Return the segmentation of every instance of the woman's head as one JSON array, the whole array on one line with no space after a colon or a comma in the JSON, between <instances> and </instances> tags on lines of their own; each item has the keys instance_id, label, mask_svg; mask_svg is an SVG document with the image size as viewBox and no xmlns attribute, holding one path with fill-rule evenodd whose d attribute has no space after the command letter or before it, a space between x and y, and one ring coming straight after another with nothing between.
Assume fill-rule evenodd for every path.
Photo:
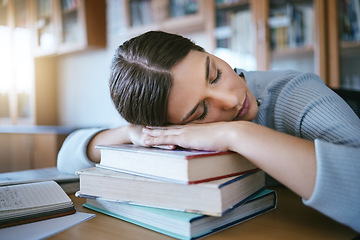
<instances>
[{"instance_id":1,"label":"woman's head","mask_svg":"<svg viewBox=\"0 0 360 240\"><path fill-rule=\"evenodd\" d=\"M175 64L184 58L192 50L204 52L203 48L195 44L188 39L178 35L157 31L151 31L129 40L125 42L117 49L112 63L110 80L109 84L111 97L117 110L124 119L130 123L141 125L161 126L168 124L168 100L170 91L172 84L172 76L171 71Z\"/></svg>"},{"instance_id":2,"label":"woman's head","mask_svg":"<svg viewBox=\"0 0 360 240\"><path fill-rule=\"evenodd\" d=\"M258 111L257 101L247 85L244 76L240 77L237 74L225 61L207 52L194 51L190 51L186 57L181 60L173 67L171 72L173 80L168 102L168 121L173 124L202 123L208 123L224 121L251 121L255 119Z\"/></svg>"}]
</instances>

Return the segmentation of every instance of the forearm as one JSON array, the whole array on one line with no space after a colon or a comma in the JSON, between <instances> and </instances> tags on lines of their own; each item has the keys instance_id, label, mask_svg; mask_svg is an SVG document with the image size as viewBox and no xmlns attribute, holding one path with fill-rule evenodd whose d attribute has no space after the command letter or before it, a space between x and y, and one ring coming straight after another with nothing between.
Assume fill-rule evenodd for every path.
<instances>
[{"instance_id":1,"label":"forearm","mask_svg":"<svg viewBox=\"0 0 360 240\"><path fill-rule=\"evenodd\" d=\"M232 126L230 130L229 149L238 152L246 157L260 168L307 200L311 195L314 189L316 174L316 164L315 147L313 142L286 134L249 122L234 122L230 125L236 124L236 128Z\"/></svg>"},{"instance_id":2,"label":"forearm","mask_svg":"<svg viewBox=\"0 0 360 240\"><path fill-rule=\"evenodd\" d=\"M177 145L182 147L203 150L212 150L223 151L232 150L246 157L256 165L306 199L311 196L315 184L316 168L315 148L313 142L281 133L254 123L245 121L236 121L232 122L221 122L205 124L191 124L179 126L174 126L162 128L144 128L143 131L147 136L144 143L149 146L167 144Z\"/></svg>"},{"instance_id":3,"label":"forearm","mask_svg":"<svg viewBox=\"0 0 360 240\"><path fill-rule=\"evenodd\" d=\"M89 143L87 147L87 152L88 158L92 161L96 163L100 162L100 150L94 147L98 145L115 144L120 144L131 143L130 137L129 130L131 126L129 125L125 125L127 126L122 126L118 128L110 129L102 131L95 135Z\"/></svg>"}]
</instances>

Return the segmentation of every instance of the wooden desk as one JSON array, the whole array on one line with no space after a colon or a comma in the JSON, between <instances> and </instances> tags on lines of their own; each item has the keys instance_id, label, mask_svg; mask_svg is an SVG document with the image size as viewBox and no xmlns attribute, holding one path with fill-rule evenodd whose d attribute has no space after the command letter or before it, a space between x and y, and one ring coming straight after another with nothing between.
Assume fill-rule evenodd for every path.
<instances>
[{"instance_id":1,"label":"wooden desk","mask_svg":"<svg viewBox=\"0 0 360 240\"><path fill-rule=\"evenodd\" d=\"M342 239L350 240L355 238L359 234L347 227L337 223L329 218L314 210L304 205L299 197L283 186L272 188L277 191L278 197L278 205L277 209L245 222L239 224L223 231L216 233L205 238L207 240L213 240L254 239L259 240L264 239L268 240L273 239L279 240L284 239L305 239L309 240L314 239L324 239L328 240L333 239L337 240ZM84 199L71 196L78 211L92 213L96 213L96 217L67 230L50 238L54 240L83 239L100 239L145 240L153 239L159 240L174 239L169 237L123 221L92 211L81 206L85 201Z\"/></svg>"}]
</instances>

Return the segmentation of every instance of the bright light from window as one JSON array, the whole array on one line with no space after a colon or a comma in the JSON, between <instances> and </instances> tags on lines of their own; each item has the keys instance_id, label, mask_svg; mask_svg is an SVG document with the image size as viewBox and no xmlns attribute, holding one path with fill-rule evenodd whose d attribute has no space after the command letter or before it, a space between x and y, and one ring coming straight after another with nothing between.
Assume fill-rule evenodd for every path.
<instances>
[{"instance_id":1,"label":"bright light from window","mask_svg":"<svg viewBox=\"0 0 360 240\"><path fill-rule=\"evenodd\" d=\"M31 115L32 107L31 100L33 95L34 71L33 57L31 50L31 36L30 29L22 28L16 28L11 31L8 27L0 26L0 109L0 118L11 118L13 123L18 123L17 119L28 119Z\"/></svg>"},{"instance_id":2,"label":"bright light from window","mask_svg":"<svg viewBox=\"0 0 360 240\"><path fill-rule=\"evenodd\" d=\"M30 94L32 89L32 82L33 70L32 57L31 48L30 41L31 43L30 34L30 29L19 28L14 31L14 45L15 47L13 52L15 60L14 67L15 71L14 75L15 87L17 93L25 93Z\"/></svg>"},{"instance_id":3,"label":"bright light from window","mask_svg":"<svg viewBox=\"0 0 360 240\"><path fill-rule=\"evenodd\" d=\"M12 83L11 70L12 55L11 54L11 45L10 32L8 27L0 26L0 79L0 93L2 93L9 92L11 88Z\"/></svg>"}]
</instances>

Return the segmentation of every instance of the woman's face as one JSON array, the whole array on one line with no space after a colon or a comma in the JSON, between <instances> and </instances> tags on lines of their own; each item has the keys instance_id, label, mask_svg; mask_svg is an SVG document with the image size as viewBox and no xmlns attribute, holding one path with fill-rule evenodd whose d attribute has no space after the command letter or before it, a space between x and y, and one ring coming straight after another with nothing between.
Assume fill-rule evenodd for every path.
<instances>
[{"instance_id":1,"label":"woman's face","mask_svg":"<svg viewBox=\"0 0 360 240\"><path fill-rule=\"evenodd\" d=\"M234 70L224 61L206 52L192 51L172 68L173 84L170 93L168 103L168 119L171 124L201 123L205 123L223 121L233 121L242 120L251 121L256 117L258 110L256 99L250 91L244 79L238 76Z\"/></svg>"}]
</instances>

